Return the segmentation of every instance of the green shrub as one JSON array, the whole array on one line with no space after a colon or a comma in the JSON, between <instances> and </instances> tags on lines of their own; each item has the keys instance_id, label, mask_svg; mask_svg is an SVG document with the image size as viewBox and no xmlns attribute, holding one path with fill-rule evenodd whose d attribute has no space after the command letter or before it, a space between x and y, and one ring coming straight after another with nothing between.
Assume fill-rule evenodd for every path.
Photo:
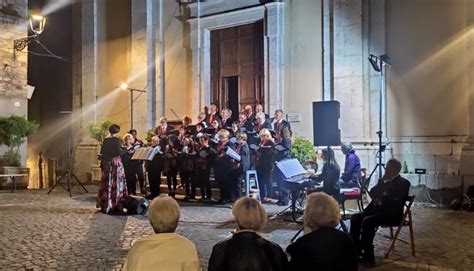
<instances>
[{"instance_id":1,"label":"green shrub","mask_svg":"<svg viewBox=\"0 0 474 271\"><path fill-rule=\"evenodd\" d=\"M311 141L302 137L296 137L292 142L291 147L291 151L293 156L301 163L303 163L308 160L314 160L316 152L315 152L313 144Z\"/></svg>"},{"instance_id":2,"label":"green shrub","mask_svg":"<svg viewBox=\"0 0 474 271\"><path fill-rule=\"evenodd\" d=\"M36 132L39 126L36 122L27 120L25 117L13 115L7 118L5 117L0 118L0 144L6 145L8 149L5 153L2 160L2 164L9 166L13 166L17 167L21 166L21 157L19 148L25 141L28 136Z\"/></svg>"},{"instance_id":3,"label":"green shrub","mask_svg":"<svg viewBox=\"0 0 474 271\"><path fill-rule=\"evenodd\" d=\"M104 121L99 121L94 123L90 123L87 127L88 130L91 137L92 138L96 140L101 144L109 133L109 127L113 124L112 122L107 120L102 120Z\"/></svg>"}]
</instances>

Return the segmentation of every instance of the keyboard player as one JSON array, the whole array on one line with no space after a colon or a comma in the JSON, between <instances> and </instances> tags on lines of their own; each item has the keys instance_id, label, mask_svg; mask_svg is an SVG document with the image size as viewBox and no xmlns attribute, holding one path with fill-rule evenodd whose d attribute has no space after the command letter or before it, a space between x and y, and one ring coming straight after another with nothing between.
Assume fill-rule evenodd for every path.
<instances>
[{"instance_id":1,"label":"keyboard player","mask_svg":"<svg viewBox=\"0 0 474 271\"><path fill-rule=\"evenodd\" d=\"M309 191L308 190L308 194L314 192L324 192L334 198L340 203L340 186L339 184L340 168L335 158L334 151L329 147L322 150L322 158L324 162L321 175L315 176L310 176L310 179L314 182L319 183L323 182L323 186Z\"/></svg>"}]
</instances>

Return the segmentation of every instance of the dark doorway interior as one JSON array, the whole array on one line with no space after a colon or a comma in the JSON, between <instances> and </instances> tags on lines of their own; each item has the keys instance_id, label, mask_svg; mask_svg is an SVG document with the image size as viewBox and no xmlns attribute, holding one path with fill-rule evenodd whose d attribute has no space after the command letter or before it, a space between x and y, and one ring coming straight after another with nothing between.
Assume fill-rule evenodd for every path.
<instances>
[{"instance_id":1,"label":"dark doorway interior","mask_svg":"<svg viewBox=\"0 0 474 271\"><path fill-rule=\"evenodd\" d=\"M224 87L223 92L224 100L226 101L224 106L232 110L232 117L233 121L238 119L239 105L239 87L238 83L239 79L238 76L232 76L223 78L224 85L222 86Z\"/></svg>"},{"instance_id":2,"label":"dark doorway interior","mask_svg":"<svg viewBox=\"0 0 474 271\"><path fill-rule=\"evenodd\" d=\"M237 106L233 103L229 105L233 111L233 115L236 116L238 111L248 104L253 106L257 103L264 104L264 69L263 64L264 60L263 45L263 21L250 24L216 30L211 32L211 101L219 106L219 108L223 108L227 106L227 102L237 100ZM232 92L227 93L227 88L236 86L237 92Z\"/></svg>"}]
</instances>

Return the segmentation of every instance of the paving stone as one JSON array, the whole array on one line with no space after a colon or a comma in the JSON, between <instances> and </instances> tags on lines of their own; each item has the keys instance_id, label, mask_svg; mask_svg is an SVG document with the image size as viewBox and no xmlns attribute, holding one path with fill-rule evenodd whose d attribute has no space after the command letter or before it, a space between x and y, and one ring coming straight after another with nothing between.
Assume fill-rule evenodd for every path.
<instances>
[{"instance_id":1,"label":"paving stone","mask_svg":"<svg viewBox=\"0 0 474 271\"><path fill-rule=\"evenodd\" d=\"M102 214L95 209L95 195L91 193L70 197L62 191L56 191L48 196L45 191L36 190L12 192L0 191L0 265L2 270L59 270L119 270L123 265L128 251L134 242L143 236L154 233L146 217L138 216L111 216ZM390 241L381 235L388 233L388 229L381 230L376 236L375 242L377 265L373 267L361 266L361 270L474 270L474 213L458 212L415 204L413 208L416 249L416 257L411 256L410 245L398 242L389 259L382 258ZM181 202L181 220L177 231L193 241L197 247L202 266L206 269L213 245L231 234L236 225L232 220L231 209L226 207ZM285 249L300 226L286 221L279 217L268 221L263 233L265 237L279 244ZM268 213L275 214L283 209L275 205L264 205ZM400 235L408 241L408 229L404 228ZM95 187L88 187L92 192Z\"/></svg>"}]
</instances>

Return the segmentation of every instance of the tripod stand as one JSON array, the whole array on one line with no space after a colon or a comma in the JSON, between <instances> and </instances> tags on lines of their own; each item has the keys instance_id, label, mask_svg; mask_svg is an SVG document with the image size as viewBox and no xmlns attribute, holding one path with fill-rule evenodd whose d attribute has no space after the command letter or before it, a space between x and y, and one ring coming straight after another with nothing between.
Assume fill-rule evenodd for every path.
<instances>
[{"instance_id":1,"label":"tripod stand","mask_svg":"<svg viewBox=\"0 0 474 271\"><path fill-rule=\"evenodd\" d=\"M383 115L384 109L383 104L384 98L386 93L385 76L384 70L386 65L390 65L390 58L386 55L376 56L371 54L369 60L372 66L375 71L380 73L380 85L381 83L379 98L379 131L377 131L378 139L378 150L376 154L377 162L374 168L369 175L368 179L369 183L373 175L378 169L378 179L382 178L382 173L385 168L385 164L383 162L383 153L385 152L386 146L382 141L383 131Z\"/></svg>"},{"instance_id":2,"label":"tripod stand","mask_svg":"<svg viewBox=\"0 0 474 271\"><path fill-rule=\"evenodd\" d=\"M68 169L60 176L56 179L55 183L48 192L48 196L63 180L66 180L67 187L66 191L70 192L69 193L69 196L72 197L72 189L74 185L71 182L73 178L83 189L87 193L89 192L79 180L77 176L74 174L72 166L73 162L72 138L71 131L70 133L68 141ZM59 112L62 113L72 113L70 112Z\"/></svg>"}]
</instances>

